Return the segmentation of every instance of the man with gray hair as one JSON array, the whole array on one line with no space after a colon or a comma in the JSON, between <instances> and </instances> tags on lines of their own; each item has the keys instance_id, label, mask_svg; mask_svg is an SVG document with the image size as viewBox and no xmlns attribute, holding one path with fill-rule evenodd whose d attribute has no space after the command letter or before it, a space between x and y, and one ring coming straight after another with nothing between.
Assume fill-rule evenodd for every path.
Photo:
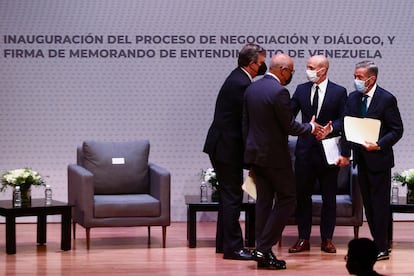
<instances>
[{"instance_id":1,"label":"man with gray hair","mask_svg":"<svg viewBox=\"0 0 414 276\"><path fill-rule=\"evenodd\" d=\"M354 164L358 165L358 179L360 186L366 216L370 231L379 252L377 256L377 260L384 260L389 259L388 226L390 211L391 168L394 166L394 160L393 147L401 138L403 134L403 125L396 98L389 92L377 85L378 69L377 65L372 61L363 61L356 64L354 74L354 83L356 90L349 95L345 108L344 116L378 119L381 123L378 141L366 141L362 144L347 142L346 144L348 153L353 149Z\"/></svg>"}]
</instances>

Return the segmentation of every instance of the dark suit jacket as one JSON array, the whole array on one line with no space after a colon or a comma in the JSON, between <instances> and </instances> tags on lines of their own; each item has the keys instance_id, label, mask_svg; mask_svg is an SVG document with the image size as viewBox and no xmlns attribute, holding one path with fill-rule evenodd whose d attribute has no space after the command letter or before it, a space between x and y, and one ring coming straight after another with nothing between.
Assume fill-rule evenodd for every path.
<instances>
[{"instance_id":1,"label":"dark suit jacket","mask_svg":"<svg viewBox=\"0 0 414 276\"><path fill-rule=\"evenodd\" d=\"M267 73L263 78L251 84L246 91L243 118L243 134L245 138L246 147L244 157L246 164L252 164L265 167L282 168L286 168L291 167L291 159L288 144L288 135L300 135L310 133L312 129L311 125L307 123L303 124L296 122L289 106L290 100L290 95L288 90L279 83L279 81L272 76Z\"/></svg>"},{"instance_id":2,"label":"dark suit jacket","mask_svg":"<svg viewBox=\"0 0 414 276\"><path fill-rule=\"evenodd\" d=\"M342 132L343 122L343 114L347 97L347 92L345 88L334 83L328 80L325 96L318 116L316 122L324 126L330 121L332 121L333 132L326 138L340 136ZM309 122L314 114L311 104L311 89L314 83L310 82L298 85L292 97L291 104L291 108L294 116L297 116L298 112L301 111L302 117L302 122ZM297 156L306 154L312 147L321 147L321 142L316 139L314 135L298 136L295 152Z\"/></svg>"},{"instance_id":3,"label":"dark suit jacket","mask_svg":"<svg viewBox=\"0 0 414 276\"><path fill-rule=\"evenodd\" d=\"M364 161L370 171L381 171L392 168L394 165L394 158L392 146L402 137L403 131L403 125L400 113L397 104L397 100L392 94L378 86L377 87L374 94L367 111L366 117L381 120L381 126L379 136L377 143L381 148L381 150L375 151L367 151L360 145L353 143L347 143L347 145L354 149L355 161L358 163ZM361 117L361 111L362 93L354 90L349 96L345 109L344 116Z\"/></svg>"},{"instance_id":4,"label":"dark suit jacket","mask_svg":"<svg viewBox=\"0 0 414 276\"><path fill-rule=\"evenodd\" d=\"M242 134L242 123L243 99L246 88L250 85L251 81L247 74L239 67L232 71L225 81L220 90L217 98L213 122L208 131L203 151L216 160L229 164L233 164L237 166L243 166L243 154L244 150Z\"/></svg>"}]
</instances>

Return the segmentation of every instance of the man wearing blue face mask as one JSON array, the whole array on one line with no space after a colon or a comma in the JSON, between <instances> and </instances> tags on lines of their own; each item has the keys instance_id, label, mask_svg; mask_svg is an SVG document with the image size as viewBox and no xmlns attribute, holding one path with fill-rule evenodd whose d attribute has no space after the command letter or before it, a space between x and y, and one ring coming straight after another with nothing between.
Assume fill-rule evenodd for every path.
<instances>
[{"instance_id":1,"label":"man wearing blue face mask","mask_svg":"<svg viewBox=\"0 0 414 276\"><path fill-rule=\"evenodd\" d=\"M321 250L328 253L336 253L336 249L332 241L334 231L336 223L336 202L337 182L339 167L349 164L349 159L343 158L344 162L331 165L327 163L322 143L313 136L298 136L295 152L296 198L297 196L296 214L299 236L295 244L289 249L289 253L296 253L310 250L310 239L312 223L312 194L316 182L318 182L323 201L322 205L320 221ZM293 96L290 105L293 113L296 117L300 110L304 122L308 121L315 115L316 122L323 125L333 122L325 135L329 138L341 135L342 129L343 113L347 97L347 92L345 88L329 80L327 76L329 65L328 59L322 55L314 55L307 60L306 75L309 82L298 85Z\"/></svg>"},{"instance_id":2,"label":"man wearing blue face mask","mask_svg":"<svg viewBox=\"0 0 414 276\"><path fill-rule=\"evenodd\" d=\"M384 260L389 258L388 224L390 213L391 168L394 166L394 157L392 147L401 139L403 132L403 125L396 98L390 93L377 85L378 67L373 61L363 61L356 64L354 75L354 83L356 90L350 94L345 109L344 116L373 118L381 121L380 133L378 141L359 144L349 142L345 143L348 152L353 149L354 163L358 164L358 180L360 184L361 192L367 220L371 234L379 251L377 260Z\"/></svg>"}]
</instances>

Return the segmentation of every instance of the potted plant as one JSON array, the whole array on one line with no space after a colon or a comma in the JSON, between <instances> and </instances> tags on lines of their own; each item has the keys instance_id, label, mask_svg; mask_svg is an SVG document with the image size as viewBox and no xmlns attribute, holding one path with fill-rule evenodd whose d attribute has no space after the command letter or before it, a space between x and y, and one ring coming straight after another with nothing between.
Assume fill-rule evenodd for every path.
<instances>
[{"instance_id":1,"label":"potted plant","mask_svg":"<svg viewBox=\"0 0 414 276\"><path fill-rule=\"evenodd\" d=\"M407 169L400 173L395 173L392 178L395 181L400 182L402 186L408 185L407 186L407 203L414 203L414 169Z\"/></svg>"},{"instance_id":2,"label":"potted plant","mask_svg":"<svg viewBox=\"0 0 414 276\"><path fill-rule=\"evenodd\" d=\"M219 201L218 185L219 185L214 168L209 168L205 170L202 170L201 175L202 181L208 183L212 190L212 201Z\"/></svg>"},{"instance_id":3,"label":"potted plant","mask_svg":"<svg viewBox=\"0 0 414 276\"><path fill-rule=\"evenodd\" d=\"M31 185L38 186L44 186L45 184L41 175L37 172L31 169L26 167L27 168L11 170L6 172L2 175L1 182L0 193L6 190L8 186L12 187L14 190L16 186L20 186L22 204L27 204L31 202Z\"/></svg>"}]
</instances>

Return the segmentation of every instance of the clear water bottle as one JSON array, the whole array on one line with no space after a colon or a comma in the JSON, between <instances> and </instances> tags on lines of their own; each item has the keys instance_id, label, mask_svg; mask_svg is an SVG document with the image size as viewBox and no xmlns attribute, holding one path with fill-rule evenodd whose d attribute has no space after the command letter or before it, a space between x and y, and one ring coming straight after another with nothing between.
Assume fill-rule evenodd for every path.
<instances>
[{"instance_id":1,"label":"clear water bottle","mask_svg":"<svg viewBox=\"0 0 414 276\"><path fill-rule=\"evenodd\" d=\"M203 181L200 186L200 201L203 202L207 202L208 200L208 188L205 182Z\"/></svg>"},{"instance_id":2,"label":"clear water bottle","mask_svg":"<svg viewBox=\"0 0 414 276\"><path fill-rule=\"evenodd\" d=\"M398 185L395 181L392 186L391 195L391 202L394 203L398 203L399 201L399 190Z\"/></svg>"},{"instance_id":3,"label":"clear water bottle","mask_svg":"<svg viewBox=\"0 0 414 276\"><path fill-rule=\"evenodd\" d=\"M52 202L52 190L50 185L46 185L45 192L45 201L46 205L50 205Z\"/></svg>"},{"instance_id":4,"label":"clear water bottle","mask_svg":"<svg viewBox=\"0 0 414 276\"><path fill-rule=\"evenodd\" d=\"M14 207L20 207L22 206L21 193L20 186L16 186L14 190L14 198L13 203Z\"/></svg>"}]
</instances>

